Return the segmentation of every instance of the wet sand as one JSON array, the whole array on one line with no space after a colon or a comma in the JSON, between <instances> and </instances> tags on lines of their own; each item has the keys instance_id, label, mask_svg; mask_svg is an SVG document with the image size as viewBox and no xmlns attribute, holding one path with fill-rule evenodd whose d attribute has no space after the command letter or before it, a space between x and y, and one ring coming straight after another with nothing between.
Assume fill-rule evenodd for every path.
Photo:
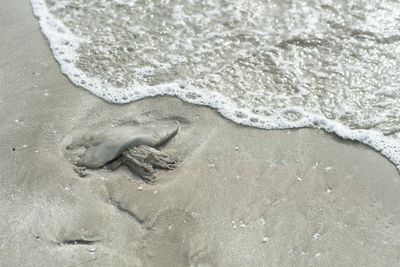
<instances>
[{"instance_id":1,"label":"wet sand","mask_svg":"<svg viewBox=\"0 0 400 267\"><path fill-rule=\"evenodd\" d=\"M2 37L0 41L0 117L2 124L0 131L0 266L297 266L392 266L400 262L400 190L399 175L394 165L375 151L359 143L344 140L315 129L277 130L263 130L240 126L225 119L212 109L185 103L173 97L156 97L125 105L110 104L71 84L59 69L33 15L28 1L1 1L0 17ZM104 169L90 171L88 177L80 178L63 155L66 145L86 131L107 125L118 125L135 121L143 121L174 119L180 122L180 131L162 150L178 150L183 160L177 169L170 171L159 171L157 183L149 185L122 167L114 172Z\"/></svg>"}]
</instances>

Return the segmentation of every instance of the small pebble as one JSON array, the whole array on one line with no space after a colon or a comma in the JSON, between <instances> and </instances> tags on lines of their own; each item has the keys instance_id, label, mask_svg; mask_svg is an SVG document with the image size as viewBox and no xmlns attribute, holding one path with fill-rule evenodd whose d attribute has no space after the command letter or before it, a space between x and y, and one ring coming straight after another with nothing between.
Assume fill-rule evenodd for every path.
<instances>
[{"instance_id":1,"label":"small pebble","mask_svg":"<svg viewBox=\"0 0 400 267\"><path fill-rule=\"evenodd\" d=\"M237 146L235 146L235 150L238 151L239 151L239 147Z\"/></svg>"},{"instance_id":2,"label":"small pebble","mask_svg":"<svg viewBox=\"0 0 400 267\"><path fill-rule=\"evenodd\" d=\"M270 239L268 237L264 237L262 242L265 243Z\"/></svg>"},{"instance_id":3,"label":"small pebble","mask_svg":"<svg viewBox=\"0 0 400 267\"><path fill-rule=\"evenodd\" d=\"M297 181L301 182L302 180L302 178L298 177L297 176Z\"/></svg>"},{"instance_id":4,"label":"small pebble","mask_svg":"<svg viewBox=\"0 0 400 267\"><path fill-rule=\"evenodd\" d=\"M242 221L238 222L240 223L239 227L242 228L247 227L246 223L245 225Z\"/></svg>"},{"instance_id":5,"label":"small pebble","mask_svg":"<svg viewBox=\"0 0 400 267\"><path fill-rule=\"evenodd\" d=\"M316 169L318 166L318 162L316 162L314 166L311 168Z\"/></svg>"},{"instance_id":6,"label":"small pebble","mask_svg":"<svg viewBox=\"0 0 400 267\"><path fill-rule=\"evenodd\" d=\"M230 222L232 223L232 226L235 230L236 226L236 225L234 221Z\"/></svg>"}]
</instances>

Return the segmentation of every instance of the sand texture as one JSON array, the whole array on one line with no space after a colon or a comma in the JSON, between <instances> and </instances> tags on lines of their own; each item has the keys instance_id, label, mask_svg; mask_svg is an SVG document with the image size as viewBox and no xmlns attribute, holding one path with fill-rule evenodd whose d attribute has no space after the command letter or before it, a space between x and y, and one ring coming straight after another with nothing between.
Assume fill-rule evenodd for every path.
<instances>
[{"instance_id":1,"label":"sand texture","mask_svg":"<svg viewBox=\"0 0 400 267\"><path fill-rule=\"evenodd\" d=\"M343 140L315 129L283 130L263 130L240 126L225 119L212 109L185 103L173 97L156 97L125 105L110 104L71 84L52 57L47 41L41 33L28 1L4 1L0 2L0 121L0 266L393 266L400 262L400 177L394 165L375 151L361 144ZM158 170L156 182L149 184L131 173L124 165L115 171L105 168L89 170L85 177L80 177L66 157L66 146L87 132L99 128L175 119L180 125L178 134L162 147L162 151L176 151L182 160L175 170Z\"/></svg>"}]
</instances>

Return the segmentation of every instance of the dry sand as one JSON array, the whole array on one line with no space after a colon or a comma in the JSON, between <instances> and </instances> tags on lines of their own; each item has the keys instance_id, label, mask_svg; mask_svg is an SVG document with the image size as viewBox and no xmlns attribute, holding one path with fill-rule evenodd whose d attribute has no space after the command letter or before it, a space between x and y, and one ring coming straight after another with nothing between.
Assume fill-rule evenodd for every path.
<instances>
[{"instance_id":1,"label":"dry sand","mask_svg":"<svg viewBox=\"0 0 400 267\"><path fill-rule=\"evenodd\" d=\"M51 54L47 41L41 33L28 1L4 1L0 2L0 116L1 122L0 137L0 266L394 266L400 262L400 192L399 175L393 164L371 149L358 143L343 140L315 129L285 130L262 130L236 125L209 108L188 104L172 97L157 97L126 105L112 105L71 84L61 73ZM134 120L142 121L175 117L182 124L178 134L164 149L176 149L184 159L176 170L160 172L155 185L148 185L123 168L113 172L104 169L90 171L89 177L79 178L63 155L65 146L74 138L89 129Z\"/></svg>"}]
</instances>

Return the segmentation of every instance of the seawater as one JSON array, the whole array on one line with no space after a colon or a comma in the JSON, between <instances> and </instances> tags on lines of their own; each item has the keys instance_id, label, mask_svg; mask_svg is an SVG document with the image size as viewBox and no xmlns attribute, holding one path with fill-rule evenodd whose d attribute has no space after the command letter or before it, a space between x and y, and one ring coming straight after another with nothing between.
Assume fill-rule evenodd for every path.
<instances>
[{"instance_id":1,"label":"seawater","mask_svg":"<svg viewBox=\"0 0 400 267\"><path fill-rule=\"evenodd\" d=\"M72 82L111 102L126 103L146 97L158 95L172 95L192 103L211 106L227 118L240 124L269 129L308 127L320 128L346 138L362 142L378 150L400 168L400 0L210 0L206 1L178 0L31 0L35 15L39 18L41 27L62 70Z\"/></svg>"}]
</instances>

